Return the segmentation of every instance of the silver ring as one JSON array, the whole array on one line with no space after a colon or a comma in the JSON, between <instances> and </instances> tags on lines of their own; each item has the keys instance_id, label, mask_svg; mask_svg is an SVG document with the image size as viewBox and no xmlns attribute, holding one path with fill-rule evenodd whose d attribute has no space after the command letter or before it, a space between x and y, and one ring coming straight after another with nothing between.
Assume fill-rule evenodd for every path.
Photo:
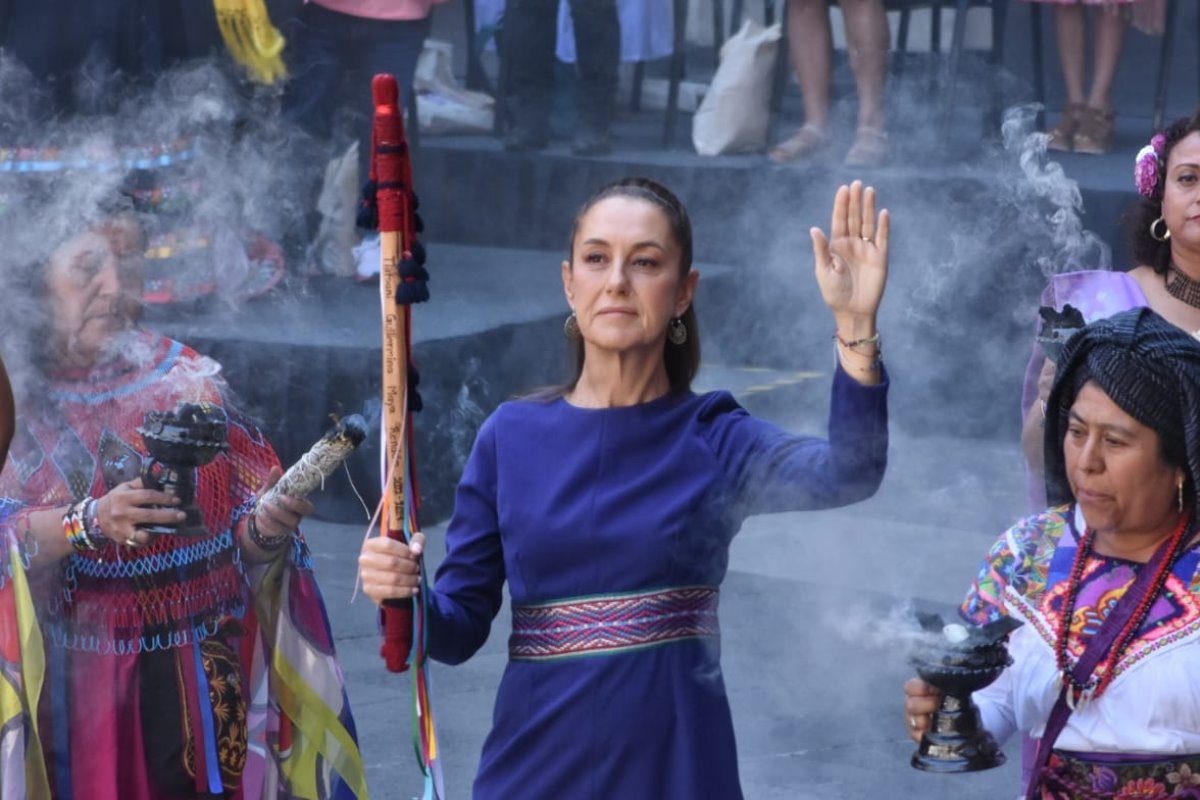
<instances>
[{"instance_id":1,"label":"silver ring","mask_svg":"<svg viewBox=\"0 0 1200 800\"><path fill-rule=\"evenodd\" d=\"M916 716L909 716L909 724L910 728L914 730L918 729L919 725L918 720Z\"/></svg>"},{"instance_id":2,"label":"silver ring","mask_svg":"<svg viewBox=\"0 0 1200 800\"><path fill-rule=\"evenodd\" d=\"M873 238L865 236L861 236L862 241L867 242L873 242Z\"/></svg>"},{"instance_id":3,"label":"silver ring","mask_svg":"<svg viewBox=\"0 0 1200 800\"><path fill-rule=\"evenodd\" d=\"M139 541L133 536L129 536L125 541L126 546L135 548L139 546Z\"/></svg>"}]
</instances>

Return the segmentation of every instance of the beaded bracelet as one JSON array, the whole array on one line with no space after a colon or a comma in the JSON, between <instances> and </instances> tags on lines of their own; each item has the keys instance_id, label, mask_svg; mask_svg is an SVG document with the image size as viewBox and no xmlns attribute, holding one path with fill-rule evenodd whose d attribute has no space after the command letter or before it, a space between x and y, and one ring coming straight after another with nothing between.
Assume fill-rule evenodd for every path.
<instances>
[{"instance_id":1,"label":"beaded bracelet","mask_svg":"<svg viewBox=\"0 0 1200 800\"><path fill-rule=\"evenodd\" d=\"M84 498L69 506L63 517L64 533L68 541L76 551L81 552L100 550L106 543L106 539L96 531L89 529L87 522L87 511L90 505L95 502L92 498Z\"/></svg>"},{"instance_id":2,"label":"beaded bracelet","mask_svg":"<svg viewBox=\"0 0 1200 800\"><path fill-rule=\"evenodd\" d=\"M866 345L876 345L876 355L882 352L880 332L876 331L876 333L869 337L848 341L842 339L839 333L835 332L833 337L840 345L853 352L857 352L857 348Z\"/></svg>"},{"instance_id":3,"label":"beaded bracelet","mask_svg":"<svg viewBox=\"0 0 1200 800\"><path fill-rule=\"evenodd\" d=\"M105 539L99 518L99 500L90 497L84 511L84 526L88 536L94 540L101 541Z\"/></svg>"},{"instance_id":4,"label":"beaded bracelet","mask_svg":"<svg viewBox=\"0 0 1200 800\"><path fill-rule=\"evenodd\" d=\"M274 551L284 546L292 537L291 533L278 536L266 536L261 533L258 528L255 514L251 513L248 518L247 525L247 530L251 540L258 547L266 551Z\"/></svg>"},{"instance_id":5,"label":"beaded bracelet","mask_svg":"<svg viewBox=\"0 0 1200 800\"><path fill-rule=\"evenodd\" d=\"M840 348L844 348L853 354L871 359L871 363L856 368L870 372L878 372L882 365L882 352L880 336L878 332L871 337L854 340L848 342L842 339L836 332L833 337L834 341L835 363L840 359ZM874 353L863 353L854 348L873 343L876 347Z\"/></svg>"}]
</instances>

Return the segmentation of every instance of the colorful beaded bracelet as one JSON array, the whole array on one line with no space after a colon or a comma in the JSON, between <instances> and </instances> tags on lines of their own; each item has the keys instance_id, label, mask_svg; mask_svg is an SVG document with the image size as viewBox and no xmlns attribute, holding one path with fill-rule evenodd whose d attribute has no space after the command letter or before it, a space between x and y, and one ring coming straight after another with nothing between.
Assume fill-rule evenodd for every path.
<instances>
[{"instance_id":1,"label":"colorful beaded bracelet","mask_svg":"<svg viewBox=\"0 0 1200 800\"><path fill-rule=\"evenodd\" d=\"M81 499L70 506L62 521L65 536L74 549L79 552L94 551L101 549L107 542L106 538L99 532L97 524L95 531L89 527L88 522L89 511L94 512L94 499L89 497Z\"/></svg>"}]
</instances>

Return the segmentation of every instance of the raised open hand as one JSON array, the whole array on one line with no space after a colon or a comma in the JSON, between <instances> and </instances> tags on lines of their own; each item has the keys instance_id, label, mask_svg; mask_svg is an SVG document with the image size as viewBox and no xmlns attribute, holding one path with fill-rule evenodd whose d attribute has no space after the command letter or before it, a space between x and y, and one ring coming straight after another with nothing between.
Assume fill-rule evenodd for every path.
<instances>
[{"instance_id":1,"label":"raised open hand","mask_svg":"<svg viewBox=\"0 0 1200 800\"><path fill-rule=\"evenodd\" d=\"M864 187L861 181L855 181L849 186L840 186L835 197L829 237L817 227L811 229L816 265L816 277L825 301L839 321L866 323L873 329L875 316L882 298L887 277L890 218L887 209L876 214L876 194L873 187Z\"/></svg>"}]
</instances>

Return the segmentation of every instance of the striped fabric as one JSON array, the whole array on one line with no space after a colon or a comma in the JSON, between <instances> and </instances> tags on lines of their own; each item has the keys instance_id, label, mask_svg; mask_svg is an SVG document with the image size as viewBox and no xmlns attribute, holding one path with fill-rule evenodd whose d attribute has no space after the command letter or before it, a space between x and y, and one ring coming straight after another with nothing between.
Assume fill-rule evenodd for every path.
<instances>
[{"instance_id":1,"label":"striped fabric","mask_svg":"<svg viewBox=\"0 0 1200 800\"><path fill-rule=\"evenodd\" d=\"M512 632L509 642L509 652L511 660L532 661L610 654L656 646L686 639L719 636L718 611L719 590L714 587L696 586L622 594L571 598L539 604L514 606Z\"/></svg>"}]
</instances>

